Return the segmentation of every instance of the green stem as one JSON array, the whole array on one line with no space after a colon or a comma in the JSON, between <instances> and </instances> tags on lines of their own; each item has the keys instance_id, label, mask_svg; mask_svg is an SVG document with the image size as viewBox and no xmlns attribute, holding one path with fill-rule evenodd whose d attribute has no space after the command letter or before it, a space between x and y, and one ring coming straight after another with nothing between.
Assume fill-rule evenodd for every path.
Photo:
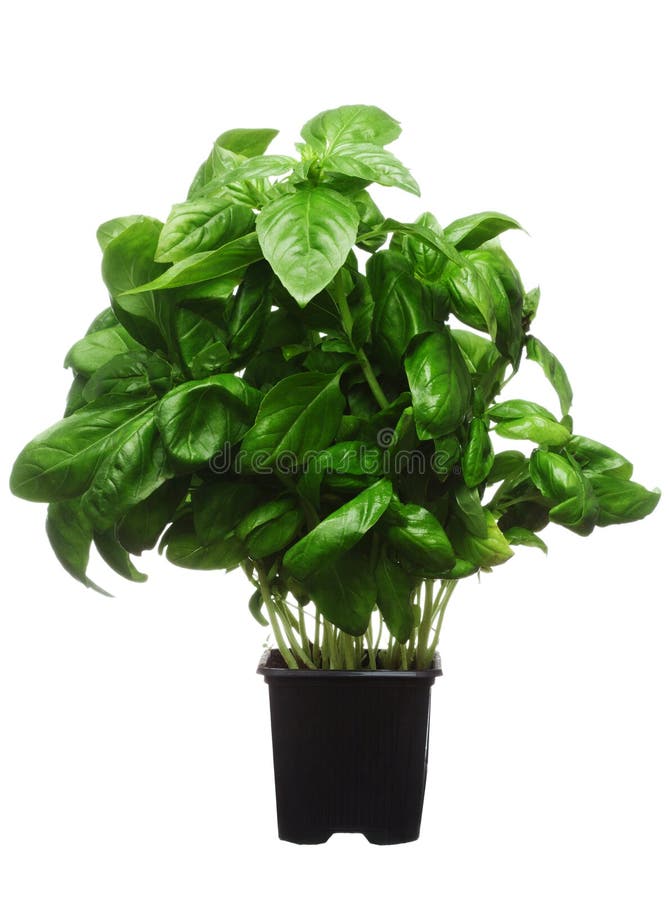
<instances>
[{"instance_id":1,"label":"green stem","mask_svg":"<svg viewBox=\"0 0 669 900\"><path fill-rule=\"evenodd\" d=\"M356 668L355 663L353 641L352 636L341 632L340 638L342 646L345 665L347 670L353 670Z\"/></svg>"},{"instance_id":2,"label":"green stem","mask_svg":"<svg viewBox=\"0 0 669 900\"><path fill-rule=\"evenodd\" d=\"M279 622L271 592L264 570L259 565L257 569L260 588L263 597L264 605L269 617L273 633L279 650L289 669L299 669L298 665L293 655L287 645L281 628Z\"/></svg>"},{"instance_id":3,"label":"green stem","mask_svg":"<svg viewBox=\"0 0 669 900\"><path fill-rule=\"evenodd\" d=\"M400 655L401 669L406 671L408 668L408 661L406 645L401 643L400 648Z\"/></svg>"},{"instance_id":4,"label":"green stem","mask_svg":"<svg viewBox=\"0 0 669 900\"><path fill-rule=\"evenodd\" d=\"M329 666L330 669L337 669L341 668L339 661L339 655L332 625L324 618L323 623L324 634L326 639L325 643L327 644L328 650L327 654Z\"/></svg>"},{"instance_id":5,"label":"green stem","mask_svg":"<svg viewBox=\"0 0 669 900\"><path fill-rule=\"evenodd\" d=\"M433 600L433 581L429 579L425 581L425 597L422 616L418 632L417 649L417 660L416 664L418 669L423 669L428 667L427 654L432 622Z\"/></svg>"},{"instance_id":6,"label":"green stem","mask_svg":"<svg viewBox=\"0 0 669 900\"><path fill-rule=\"evenodd\" d=\"M321 621L321 616L319 611L316 611L314 628L313 649L313 656L315 664L319 664L321 660L320 633Z\"/></svg>"},{"instance_id":7,"label":"green stem","mask_svg":"<svg viewBox=\"0 0 669 900\"><path fill-rule=\"evenodd\" d=\"M428 650L428 657L430 661L433 658L437 648L447 606L450 599L457 584L456 580L445 582L444 596L438 614L434 631L434 636Z\"/></svg>"},{"instance_id":8,"label":"green stem","mask_svg":"<svg viewBox=\"0 0 669 900\"><path fill-rule=\"evenodd\" d=\"M289 611L285 609L282 603L273 601L284 625L286 634L292 651L304 664L308 669L315 669L316 667L295 636L294 631L289 618Z\"/></svg>"},{"instance_id":9,"label":"green stem","mask_svg":"<svg viewBox=\"0 0 669 900\"><path fill-rule=\"evenodd\" d=\"M340 269L333 280L334 298L340 313L344 330L353 348L360 366L371 391L377 402L382 409L386 408L389 404L388 400L376 377L368 358L363 348L354 348L352 338L353 320L347 300L342 279L342 270Z\"/></svg>"},{"instance_id":10,"label":"green stem","mask_svg":"<svg viewBox=\"0 0 669 900\"><path fill-rule=\"evenodd\" d=\"M376 648L374 644L373 628L372 628L371 620L366 633L366 638L368 646L368 658L369 660L368 665L371 670L376 670Z\"/></svg>"}]
</instances>

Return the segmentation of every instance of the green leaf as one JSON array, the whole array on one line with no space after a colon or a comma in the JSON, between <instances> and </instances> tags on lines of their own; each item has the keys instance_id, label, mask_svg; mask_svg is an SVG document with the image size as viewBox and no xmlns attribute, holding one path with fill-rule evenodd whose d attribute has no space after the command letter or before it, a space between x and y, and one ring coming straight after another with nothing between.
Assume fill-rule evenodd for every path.
<instances>
[{"instance_id":1,"label":"green leaf","mask_svg":"<svg viewBox=\"0 0 669 900\"><path fill-rule=\"evenodd\" d=\"M262 613L262 608L264 604L264 600L260 589L257 589L252 595L249 601L248 607L255 620L264 627L269 627L269 623Z\"/></svg>"},{"instance_id":2,"label":"green leaf","mask_svg":"<svg viewBox=\"0 0 669 900\"><path fill-rule=\"evenodd\" d=\"M205 482L194 492L192 501L195 532L206 545L234 530L244 517L259 504L263 496L263 491L259 485L249 482L221 479Z\"/></svg>"},{"instance_id":3,"label":"green leaf","mask_svg":"<svg viewBox=\"0 0 669 900\"><path fill-rule=\"evenodd\" d=\"M529 440L539 444L545 444L551 446L561 446L567 443L571 436L569 430L562 425L556 422L539 415L529 415L515 419L505 419L499 423L495 429L498 435L509 438Z\"/></svg>"},{"instance_id":4,"label":"green leaf","mask_svg":"<svg viewBox=\"0 0 669 900\"><path fill-rule=\"evenodd\" d=\"M594 490L599 506L596 524L603 527L608 525L628 523L642 519L654 511L661 496L661 492L658 488L650 490L635 482L622 480L619 476L586 471L587 480Z\"/></svg>"},{"instance_id":5,"label":"green leaf","mask_svg":"<svg viewBox=\"0 0 669 900\"><path fill-rule=\"evenodd\" d=\"M259 401L259 394L241 379L231 374L220 374L198 381L191 381L174 388L160 402L157 412L157 424L170 456L183 466L196 467L206 463L227 445L232 446L242 439L254 417Z\"/></svg>"},{"instance_id":6,"label":"green leaf","mask_svg":"<svg viewBox=\"0 0 669 900\"><path fill-rule=\"evenodd\" d=\"M549 515L551 520L583 536L591 533L597 521L599 513L599 503L591 484L577 465L565 457L553 452L538 449L533 452L530 461L530 477L543 496L552 501Z\"/></svg>"},{"instance_id":7,"label":"green leaf","mask_svg":"<svg viewBox=\"0 0 669 900\"><path fill-rule=\"evenodd\" d=\"M382 616L390 632L400 643L404 643L408 640L414 625L414 617L411 602L415 586L415 579L399 565L388 559L384 552L380 557L375 570L375 575L377 591L377 603Z\"/></svg>"},{"instance_id":8,"label":"green leaf","mask_svg":"<svg viewBox=\"0 0 669 900\"><path fill-rule=\"evenodd\" d=\"M543 343L533 336L527 336L526 349L527 357L540 365L549 381L555 390L559 398L562 415L566 416L569 412L573 399L573 392L564 368L557 358Z\"/></svg>"},{"instance_id":9,"label":"green leaf","mask_svg":"<svg viewBox=\"0 0 669 900\"><path fill-rule=\"evenodd\" d=\"M514 545L521 545L538 548L547 554L548 548L544 541L540 538L532 531L526 528L519 526L512 526L503 533L509 544Z\"/></svg>"},{"instance_id":10,"label":"green leaf","mask_svg":"<svg viewBox=\"0 0 669 900\"><path fill-rule=\"evenodd\" d=\"M115 529L111 528L103 532L95 532L94 537L95 545L101 557L113 571L130 581L143 584L147 579L147 575L138 571L130 558L128 551L121 545L116 536Z\"/></svg>"},{"instance_id":11,"label":"green leaf","mask_svg":"<svg viewBox=\"0 0 669 900\"><path fill-rule=\"evenodd\" d=\"M336 564L321 569L310 578L306 586L310 597L321 614L330 622L350 634L363 635L369 624L369 620L377 598L375 576L368 557L358 544L341 557Z\"/></svg>"},{"instance_id":12,"label":"green leaf","mask_svg":"<svg viewBox=\"0 0 669 900\"><path fill-rule=\"evenodd\" d=\"M415 336L434 330L436 326L424 301L421 284L413 277L410 266L403 256L394 251L379 251L371 256L367 264L367 276L374 303L371 333L375 353L382 365L391 371L400 366L407 347Z\"/></svg>"},{"instance_id":13,"label":"green leaf","mask_svg":"<svg viewBox=\"0 0 669 900\"><path fill-rule=\"evenodd\" d=\"M156 221L147 217L136 215L121 217L110 220L100 225L96 233L96 237L101 250L104 252L109 243L116 237L132 225L144 221Z\"/></svg>"},{"instance_id":14,"label":"green leaf","mask_svg":"<svg viewBox=\"0 0 669 900\"><path fill-rule=\"evenodd\" d=\"M486 526L486 536L479 536L458 528L449 533L458 557L471 563L478 567L488 568L501 564L514 555L507 540L498 527L493 516L488 510L484 510Z\"/></svg>"},{"instance_id":15,"label":"green leaf","mask_svg":"<svg viewBox=\"0 0 669 900\"><path fill-rule=\"evenodd\" d=\"M403 242L403 249L414 270L415 275L421 280L431 284L439 281L442 277L447 259L443 252L441 252L414 235L405 235ZM441 228L436 218L431 213L427 212L417 218L415 225L428 229L437 235L441 236Z\"/></svg>"},{"instance_id":16,"label":"green leaf","mask_svg":"<svg viewBox=\"0 0 669 900\"><path fill-rule=\"evenodd\" d=\"M492 406L488 411L488 415L495 421L510 420L531 416L535 416L549 420L553 422L557 422L555 416L548 410L544 407L531 401L519 400L509 400Z\"/></svg>"},{"instance_id":17,"label":"green leaf","mask_svg":"<svg viewBox=\"0 0 669 900\"><path fill-rule=\"evenodd\" d=\"M276 553L292 542L297 536L303 525L303 513L296 507L293 498L279 498L261 505L247 513L239 523L236 529L237 536L243 541L249 556L254 559L260 559Z\"/></svg>"},{"instance_id":18,"label":"green leaf","mask_svg":"<svg viewBox=\"0 0 669 900\"><path fill-rule=\"evenodd\" d=\"M64 363L65 367L70 367L79 374L91 376L99 369L119 355L141 347L120 324L112 327L96 331L87 335L72 346L68 352Z\"/></svg>"},{"instance_id":19,"label":"green leaf","mask_svg":"<svg viewBox=\"0 0 669 900\"><path fill-rule=\"evenodd\" d=\"M446 239L460 250L467 250L476 249L482 244L496 237L500 234L510 229L521 229L520 224L513 219L500 213L492 212L483 212L455 220L443 230L443 234Z\"/></svg>"},{"instance_id":20,"label":"green leaf","mask_svg":"<svg viewBox=\"0 0 669 900\"><path fill-rule=\"evenodd\" d=\"M119 321L137 341L150 349L167 350L166 336L162 326L163 314L161 307L165 301L150 290L139 287L145 283L156 279L165 270L165 265L156 262L154 258L162 224L156 220L143 217L122 231L106 245L102 261L102 277L111 295L113 309ZM132 291L136 296L127 296Z\"/></svg>"},{"instance_id":21,"label":"green leaf","mask_svg":"<svg viewBox=\"0 0 669 900\"><path fill-rule=\"evenodd\" d=\"M284 196L265 207L258 216L256 225L258 237L263 254L288 292L303 306L328 284L343 264L357 237L358 213L352 201L325 187L315 187Z\"/></svg>"},{"instance_id":22,"label":"green leaf","mask_svg":"<svg viewBox=\"0 0 669 900\"><path fill-rule=\"evenodd\" d=\"M192 378L200 379L234 368L227 345L227 334L206 318L187 308L182 308L177 311L175 331L182 361Z\"/></svg>"},{"instance_id":23,"label":"green leaf","mask_svg":"<svg viewBox=\"0 0 669 900\"><path fill-rule=\"evenodd\" d=\"M106 596L111 596L89 579L86 573L88 565L93 534L92 526L82 511L78 500L52 503L47 507L46 532L53 551L63 568L74 578L86 586Z\"/></svg>"},{"instance_id":24,"label":"green leaf","mask_svg":"<svg viewBox=\"0 0 669 900\"><path fill-rule=\"evenodd\" d=\"M386 532L387 540L407 562L417 569L423 577L438 577L444 575L454 565L455 557L451 543L440 523L427 509L417 505L394 502Z\"/></svg>"},{"instance_id":25,"label":"green leaf","mask_svg":"<svg viewBox=\"0 0 669 900\"><path fill-rule=\"evenodd\" d=\"M474 262L468 262L464 265L454 264L448 265L445 271L445 282L448 288L453 312L464 323L479 330L488 332L494 340L497 335L497 326L496 307L506 301L502 285L487 266Z\"/></svg>"},{"instance_id":26,"label":"green leaf","mask_svg":"<svg viewBox=\"0 0 669 900\"><path fill-rule=\"evenodd\" d=\"M467 487L475 487L486 480L492 466L494 458L494 453L486 425L481 419L476 418L471 421L469 437L462 459L463 478Z\"/></svg>"},{"instance_id":27,"label":"green leaf","mask_svg":"<svg viewBox=\"0 0 669 900\"><path fill-rule=\"evenodd\" d=\"M231 535L204 546L195 533L191 516L184 516L172 525L163 537L160 547L166 547L166 557L172 563L180 567L199 570L230 570L236 568L246 555L243 545L236 536Z\"/></svg>"},{"instance_id":28,"label":"green leaf","mask_svg":"<svg viewBox=\"0 0 669 900\"><path fill-rule=\"evenodd\" d=\"M193 254L177 262L152 281L126 291L125 296L144 292L196 284L219 278L226 275L239 272L262 257L256 234L253 232L234 239L217 249Z\"/></svg>"},{"instance_id":29,"label":"green leaf","mask_svg":"<svg viewBox=\"0 0 669 900\"><path fill-rule=\"evenodd\" d=\"M171 387L172 371L170 364L164 359L143 348L119 354L101 366L92 375L83 388L83 398L87 403L107 395L141 395L149 397L155 394L162 394Z\"/></svg>"},{"instance_id":30,"label":"green leaf","mask_svg":"<svg viewBox=\"0 0 669 900\"><path fill-rule=\"evenodd\" d=\"M633 473L633 467L632 463L612 448L586 437L573 434L565 448L580 465L586 474L593 472L604 474L626 480L630 479Z\"/></svg>"},{"instance_id":31,"label":"green leaf","mask_svg":"<svg viewBox=\"0 0 669 900\"><path fill-rule=\"evenodd\" d=\"M239 128L229 130L223 133L217 138L215 145L240 155L250 158L263 154L279 132L275 129L264 128L260 129Z\"/></svg>"},{"instance_id":32,"label":"green leaf","mask_svg":"<svg viewBox=\"0 0 669 900\"><path fill-rule=\"evenodd\" d=\"M117 526L116 533L119 541L128 552L137 555L153 548L188 492L189 478L175 478L164 483L146 499L130 509L123 517Z\"/></svg>"},{"instance_id":33,"label":"green leaf","mask_svg":"<svg viewBox=\"0 0 669 900\"><path fill-rule=\"evenodd\" d=\"M232 169L243 163L245 159L263 154L271 142L278 133L276 129L234 129L225 132L218 137L208 157L198 170L188 192L188 200L193 199L204 192L211 182L224 175Z\"/></svg>"},{"instance_id":34,"label":"green leaf","mask_svg":"<svg viewBox=\"0 0 669 900\"><path fill-rule=\"evenodd\" d=\"M231 302L228 325L230 334L229 349L232 356L243 365L258 348L268 325L272 301L270 289L272 271L265 261L252 265L247 271L237 293Z\"/></svg>"},{"instance_id":35,"label":"green leaf","mask_svg":"<svg viewBox=\"0 0 669 900\"><path fill-rule=\"evenodd\" d=\"M359 235L363 235L381 224L384 220L384 216L370 195L365 189L356 194L351 198L355 205L359 215ZM386 236L383 234L369 240L358 240L357 245L369 252L374 252L380 248L385 242Z\"/></svg>"},{"instance_id":36,"label":"green leaf","mask_svg":"<svg viewBox=\"0 0 669 900\"><path fill-rule=\"evenodd\" d=\"M322 165L324 171L336 172L387 186L396 186L420 197L419 186L407 168L389 151L371 143L348 142L338 144L335 149L325 156Z\"/></svg>"},{"instance_id":37,"label":"green leaf","mask_svg":"<svg viewBox=\"0 0 669 900\"><path fill-rule=\"evenodd\" d=\"M300 373L280 380L262 400L255 424L245 436L242 445L242 451L247 459L268 465L281 457L300 463L306 451L317 451L329 446L337 432L340 424L345 402L339 386L340 374Z\"/></svg>"},{"instance_id":38,"label":"green leaf","mask_svg":"<svg viewBox=\"0 0 669 900\"><path fill-rule=\"evenodd\" d=\"M220 198L203 198L178 204L173 207L160 234L155 256L157 262L172 263L183 260L196 253L212 250L249 232L253 228L254 215L248 207L236 204L228 197Z\"/></svg>"},{"instance_id":39,"label":"green leaf","mask_svg":"<svg viewBox=\"0 0 669 900\"><path fill-rule=\"evenodd\" d=\"M482 505L478 488L472 488L460 482L455 489L456 506L453 510L453 515L462 525L465 530L474 536L485 538L488 532L488 526L485 511Z\"/></svg>"},{"instance_id":40,"label":"green leaf","mask_svg":"<svg viewBox=\"0 0 669 900\"><path fill-rule=\"evenodd\" d=\"M472 394L472 385L465 361L448 327L444 331L425 335L415 341L405 360L405 367L411 391L418 435L421 441L451 433L461 424L471 406Z\"/></svg>"},{"instance_id":41,"label":"green leaf","mask_svg":"<svg viewBox=\"0 0 669 900\"><path fill-rule=\"evenodd\" d=\"M24 499L40 502L50 502L77 497L87 489L101 460L127 439L142 421L151 404L142 398L131 398L105 397L88 405L55 424L28 443L18 456L11 473L10 486L14 494Z\"/></svg>"},{"instance_id":42,"label":"green leaf","mask_svg":"<svg viewBox=\"0 0 669 900\"><path fill-rule=\"evenodd\" d=\"M222 185L252 179L281 175L291 170L297 165L297 161L291 157L279 155L267 155L252 158L231 169L216 180Z\"/></svg>"},{"instance_id":43,"label":"green leaf","mask_svg":"<svg viewBox=\"0 0 669 900\"><path fill-rule=\"evenodd\" d=\"M356 105L348 105L325 111L317 115L306 123L301 132L302 138L309 144L321 153L334 152L341 144L351 142L366 142L383 146L396 140L402 132L399 123L382 110L374 106Z\"/></svg>"},{"instance_id":44,"label":"green leaf","mask_svg":"<svg viewBox=\"0 0 669 900\"><path fill-rule=\"evenodd\" d=\"M523 298L522 309L522 314L525 326L529 328L537 313L540 300L540 290L538 286L525 294Z\"/></svg>"},{"instance_id":45,"label":"green leaf","mask_svg":"<svg viewBox=\"0 0 669 900\"><path fill-rule=\"evenodd\" d=\"M134 430L111 453L107 454L96 471L89 487L82 497L82 509L97 531L104 531L113 525L136 504L146 499L172 475L155 420L155 413L152 408L136 421Z\"/></svg>"},{"instance_id":46,"label":"green leaf","mask_svg":"<svg viewBox=\"0 0 669 900\"><path fill-rule=\"evenodd\" d=\"M487 477L487 484L490 485L503 480L518 473L527 471L528 461L524 454L519 451L509 450L495 454L492 467Z\"/></svg>"},{"instance_id":47,"label":"green leaf","mask_svg":"<svg viewBox=\"0 0 669 900\"><path fill-rule=\"evenodd\" d=\"M392 485L388 480L382 479L336 510L321 522L287 552L284 558L284 564L298 580L304 580L325 565L332 564L335 560L352 547L373 527L387 509L392 495Z\"/></svg>"}]
</instances>

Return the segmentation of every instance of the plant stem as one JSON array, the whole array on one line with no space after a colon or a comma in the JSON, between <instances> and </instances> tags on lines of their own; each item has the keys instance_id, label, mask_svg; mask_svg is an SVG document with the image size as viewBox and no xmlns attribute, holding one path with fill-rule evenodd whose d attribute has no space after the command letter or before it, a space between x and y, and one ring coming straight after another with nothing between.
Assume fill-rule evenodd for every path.
<instances>
[{"instance_id":1,"label":"plant stem","mask_svg":"<svg viewBox=\"0 0 669 900\"><path fill-rule=\"evenodd\" d=\"M422 616L418 632L416 660L416 665L417 669L423 669L427 668L429 661L427 657L432 620L433 600L433 581L429 579L425 581L425 597Z\"/></svg>"},{"instance_id":2,"label":"plant stem","mask_svg":"<svg viewBox=\"0 0 669 900\"><path fill-rule=\"evenodd\" d=\"M278 648L289 669L299 669L298 665L293 655L287 645L281 628L279 622L271 592L264 570L258 565L257 570L259 583L265 607L267 611Z\"/></svg>"},{"instance_id":3,"label":"plant stem","mask_svg":"<svg viewBox=\"0 0 669 900\"><path fill-rule=\"evenodd\" d=\"M408 668L408 662L406 645L401 643L400 648L400 653L401 669L406 671Z\"/></svg>"},{"instance_id":4,"label":"plant stem","mask_svg":"<svg viewBox=\"0 0 669 900\"><path fill-rule=\"evenodd\" d=\"M368 665L371 670L376 670L376 649L374 645L374 640L371 620L366 633L366 637L368 645Z\"/></svg>"},{"instance_id":5,"label":"plant stem","mask_svg":"<svg viewBox=\"0 0 669 900\"><path fill-rule=\"evenodd\" d=\"M384 392L379 383L374 373L368 358L363 348L355 348L352 339L353 320L347 300L342 279L342 270L340 269L333 280L334 298L340 313L344 330L355 353L360 366L371 391L377 402L382 409L386 408L389 404Z\"/></svg>"},{"instance_id":6,"label":"plant stem","mask_svg":"<svg viewBox=\"0 0 669 900\"><path fill-rule=\"evenodd\" d=\"M356 669L354 655L353 640L351 636L342 632L340 636L346 669L351 670Z\"/></svg>"},{"instance_id":7,"label":"plant stem","mask_svg":"<svg viewBox=\"0 0 669 900\"><path fill-rule=\"evenodd\" d=\"M304 664L308 669L315 669L316 667L305 651L301 646L295 635L289 619L289 612L282 603L277 602L272 599L274 604L284 625L286 634L292 651Z\"/></svg>"},{"instance_id":8,"label":"plant stem","mask_svg":"<svg viewBox=\"0 0 669 900\"><path fill-rule=\"evenodd\" d=\"M440 607L435 626L433 639L428 650L428 658L433 658L437 648L444 619L446 608L455 588L457 585L457 580L444 582L446 589L442 588L443 595L443 600Z\"/></svg>"},{"instance_id":9,"label":"plant stem","mask_svg":"<svg viewBox=\"0 0 669 900\"><path fill-rule=\"evenodd\" d=\"M320 613L317 609L315 616L313 647L313 654L314 661L317 665L321 662L321 658L320 635L321 617Z\"/></svg>"}]
</instances>

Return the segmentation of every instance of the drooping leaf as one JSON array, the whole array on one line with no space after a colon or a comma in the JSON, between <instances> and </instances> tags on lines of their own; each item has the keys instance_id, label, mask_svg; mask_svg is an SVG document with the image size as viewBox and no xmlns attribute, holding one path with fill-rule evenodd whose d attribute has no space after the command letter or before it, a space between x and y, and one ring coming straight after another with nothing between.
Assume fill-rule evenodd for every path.
<instances>
[{"instance_id":1,"label":"drooping leaf","mask_svg":"<svg viewBox=\"0 0 669 900\"><path fill-rule=\"evenodd\" d=\"M326 619L349 634L362 635L367 629L371 614L377 599L377 592L374 574L368 555L358 545L351 549L341 557L335 565L324 567L314 574L307 583L308 593L319 611Z\"/></svg>"},{"instance_id":2,"label":"drooping leaf","mask_svg":"<svg viewBox=\"0 0 669 900\"><path fill-rule=\"evenodd\" d=\"M138 571L131 559L128 552L117 539L114 527L102 532L95 532L93 538L97 551L108 566L118 574L130 581L143 584L147 579L147 575Z\"/></svg>"},{"instance_id":3,"label":"drooping leaf","mask_svg":"<svg viewBox=\"0 0 669 900\"><path fill-rule=\"evenodd\" d=\"M514 554L505 537L498 527L493 516L489 511L485 509L486 535L480 536L459 528L455 528L449 531L453 546L458 557L469 562L478 567L489 568L503 563Z\"/></svg>"},{"instance_id":4,"label":"drooping leaf","mask_svg":"<svg viewBox=\"0 0 669 900\"><path fill-rule=\"evenodd\" d=\"M385 512L392 496L392 483L385 479L381 479L352 500L340 507L323 520L287 552L284 558L284 564L298 580L304 580L325 565L331 565L335 560L352 547L372 528Z\"/></svg>"},{"instance_id":5,"label":"drooping leaf","mask_svg":"<svg viewBox=\"0 0 669 900\"><path fill-rule=\"evenodd\" d=\"M527 357L540 365L549 381L555 390L559 398L562 415L566 416L569 412L573 399L573 392L566 371L558 359L543 343L533 336L528 336L526 343L526 349Z\"/></svg>"},{"instance_id":6,"label":"drooping leaf","mask_svg":"<svg viewBox=\"0 0 669 900\"><path fill-rule=\"evenodd\" d=\"M586 470L587 481L592 487L598 503L597 519L596 524L602 526L627 523L639 520L653 512L659 501L661 494L659 489L648 490L643 486L635 482L623 480L612 475Z\"/></svg>"},{"instance_id":7,"label":"drooping leaf","mask_svg":"<svg viewBox=\"0 0 669 900\"><path fill-rule=\"evenodd\" d=\"M517 229L521 228L518 222L504 214L492 212L483 212L461 218L456 220L446 227L443 232L445 238L460 250L469 250L476 249L482 244L496 237L500 234L510 229Z\"/></svg>"},{"instance_id":8,"label":"drooping leaf","mask_svg":"<svg viewBox=\"0 0 669 900\"><path fill-rule=\"evenodd\" d=\"M315 187L284 196L265 207L258 216L256 226L262 252L283 285L301 306L305 305L330 282L344 262L357 237L358 213L353 202L326 187Z\"/></svg>"},{"instance_id":9,"label":"drooping leaf","mask_svg":"<svg viewBox=\"0 0 669 900\"><path fill-rule=\"evenodd\" d=\"M78 500L49 503L47 513L46 532L53 551L63 568L74 578L84 585L106 596L111 596L87 577L87 571L93 534L92 526L82 511Z\"/></svg>"},{"instance_id":10,"label":"drooping leaf","mask_svg":"<svg viewBox=\"0 0 669 900\"><path fill-rule=\"evenodd\" d=\"M504 536L510 545L520 545L534 547L541 550L547 554L548 548L544 541L532 531L526 528L519 526L513 526L504 531Z\"/></svg>"},{"instance_id":11,"label":"drooping leaf","mask_svg":"<svg viewBox=\"0 0 669 900\"><path fill-rule=\"evenodd\" d=\"M172 525L165 534L160 545L166 549L166 557L172 563L180 567L199 570L232 570L247 556L240 540L232 534L208 544L203 544L197 536L190 516L184 516Z\"/></svg>"},{"instance_id":12,"label":"drooping leaf","mask_svg":"<svg viewBox=\"0 0 669 900\"><path fill-rule=\"evenodd\" d=\"M632 463L616 451L611 448L592 439L579 435L572 435L566 447L567 450L586 472L595 472L627 480L631 478L633 471Z\"/></svg>"},{"instance_id":13,"label":"drooping leaf","mask_svg":"<svg viewBox=\"0 0 669 900\"><path fill-rule=\"evenodd\" d=\"M174 478L165 482L148 497L129 510L120 521L116 530L116 535L119 541L128 552L137 555L154 548L188 491L190 478Z\"/></svg>"}]
</instances>

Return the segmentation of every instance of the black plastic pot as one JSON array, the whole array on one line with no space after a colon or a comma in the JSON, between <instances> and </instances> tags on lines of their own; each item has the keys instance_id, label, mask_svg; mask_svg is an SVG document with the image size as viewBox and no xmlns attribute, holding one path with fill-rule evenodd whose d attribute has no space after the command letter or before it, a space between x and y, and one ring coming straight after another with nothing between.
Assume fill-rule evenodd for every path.
<instances>
[{"instance_id":1,"label":"black plastic pot","mask_svg":"<svg viewBox=\"0 0 669 900\"><path fill-rule=\"evenodd\" d=\"M373 844L396 844L415 840L419 837L427 768L431 685L441 673L439 656L429 671L348 671L290 670L284 667L276 650L265 652L257 669L269 686L277 813L279 838L299 844L323 843L335 832L360 832Z\"/></svg>"}]
</instances>

